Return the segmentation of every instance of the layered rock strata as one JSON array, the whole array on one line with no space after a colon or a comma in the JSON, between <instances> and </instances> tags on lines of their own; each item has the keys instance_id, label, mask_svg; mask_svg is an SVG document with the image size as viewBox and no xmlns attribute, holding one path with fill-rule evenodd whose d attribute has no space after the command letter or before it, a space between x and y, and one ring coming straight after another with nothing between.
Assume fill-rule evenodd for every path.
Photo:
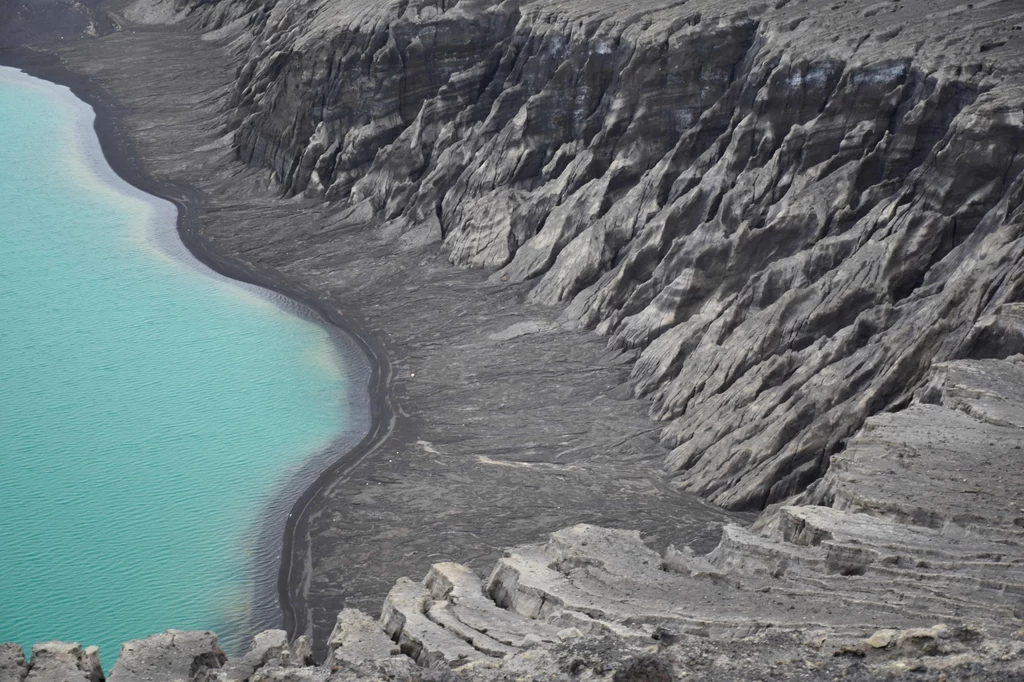
<instances>
[{"instance_id":1,"label":"layered rock strata","mask_svg":"<svg viewBox=\"0 0 1024 682\"><path fill-rule=\"evenodd\" d=\"M484 666L518 655L512 651L581 634L591 637L608 635L638 644L695 636L717 641L756 641L767 634L807 642L838 655L873 656L906 645L925 658L912 665L920 671L954 665L948 675L971 677L961 666L1012 663L1007 679L1020 674L1024 613L1024 466L1024 356L1004 360L968 360L935 365L917 399L903 411L871 417L802 504L775 506L752 527L727 526L718 548L704 556L671 547L661 555L645 546L638 534L581 525L555 533L547 543L507 551L484 583L464 566L437 564L420 584L400 580L389 596L380 625L408 654L425 664L439 658L454 666ZM1010 647L994 661L973 648L988 637ZM941 660L946 638L959 641L954 659Z\"/></svg>"},{"instance_id":2,"label":"layered rock strata","mask_svg":"<svg viewBox=\"0 0 1024 682\"><path fill-rule=\"evenodd\" d=\"M384 232L405 245L439 244L454 264L492 270L495 285L527 284L527 302L566 305L562 318L608 335L610 347L634 354L629 383L635 395L649 397L675 485L731 509L759 509L797 493L826 473L831 458L872 414L906 404L933 362L966 357L1002 357L1023 350L1018 336L991 332L1003 305L1021 298L1020 218L1024 15L1013 3L918 0L887 2L649 0L627 3L536 1L254 3L224 0L216 3L178 3L179 17L224 39L240 64L228 104L227 129L241 161L269 170L280 192L323 198L384 221Z\"/></svg>"},{"instance_id":3,"label":"layered rock strata","mask_svg":"<svg viewBox=\"0 0 1024 682\"><path fill-rule=\"evenodd\" d=\"M237 163L221 125L224 99L236 72L222 45L174 26L121 33L61 48L61 63L84 77L68 81L97 107L105 148L118 171L151 192L180 201L182 233L196 252L225 272L293 295L350 329L379 332L379 336L364 334L382 368L373 402L384 399L383 436L365 457L332 451L341 464L299 514L292 545L289 594L295 634L308 634L321 658L338 612L347 605L376 611L398 576L423 574L440 558L454 558L485 572L505 547L531 542L561 528L583 522L641 530L659 546L693 544L708 552L717 543L721 522L752 518L724 512L665 485L660 467L664 452L644 406L620 389L629 372L629 355L607 350L601 337L559 324L555 309L521 302L522 288L490 285L484 272L452 268L432 245L406 250L362 216L313 198L280 199L267 190L265 174ZM240 624L233 630L252 632L280 625L277 592L254 594L253 622ZM267 556L274 557L281 543L280 529L269 528ZM362 382L351 376L352 400L363 403ZM63 73L34 72L58 81Z\"/></svg>"}]
</instances>

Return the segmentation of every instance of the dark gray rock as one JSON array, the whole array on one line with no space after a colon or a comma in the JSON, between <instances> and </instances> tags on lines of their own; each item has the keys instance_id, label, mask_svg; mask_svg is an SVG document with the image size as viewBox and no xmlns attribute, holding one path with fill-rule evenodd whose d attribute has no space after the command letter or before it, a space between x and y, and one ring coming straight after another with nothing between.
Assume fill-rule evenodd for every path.
<instances>
[{"instance_id":1,"label":"dark gray rock","mask_svg":"<svg viewBox=\"0 0 1024 682\"><path fill-rule=\"evenodd\" d=\"M612 682L672 682L676 679L672 665L662 658L651 655L637 657L626 662L620 670L616 671L612 678Z\"/></svg>"},{"instance_id":2,"label":"dark gray rock","mask_svg":"<svg viewBox=\"0 0 1024 682\"><path fill-rule=\"evenodd\" d=\"M0 49L26 46L31 44L56 43L87 37L95 37L115 31L119 24L116 19L100 8L100 0L0 0Z\"/></svg>"}]
</instances>

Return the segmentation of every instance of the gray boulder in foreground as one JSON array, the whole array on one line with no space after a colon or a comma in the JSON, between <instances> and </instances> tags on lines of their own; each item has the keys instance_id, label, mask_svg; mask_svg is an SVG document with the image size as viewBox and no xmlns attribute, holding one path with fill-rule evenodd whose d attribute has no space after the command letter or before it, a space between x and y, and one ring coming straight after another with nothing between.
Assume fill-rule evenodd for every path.
<instances>
[{"instance_id":1,"label":"gray boulder in foreground","mask_svg":"<svg viewBox=\"0 0 1024 682\"><path fill-rule=\"evenodd\" d=\"M110 676L111 681L140 682L169 682L200 677L208 670L221 667L227 659L218 645L216 635L210 632L169 630L140 640L132 640L122 645L120 654Z\"/></svg>"},{"instance_id":2,"label":"gray boulder in foreground","mask_svg":"<svg viewBox=\"0 0 1024 682\"><path fill-rule=\"evenodd\" d=\"M22 682L28 671L27 665L22 647L16 644L8 643L4 644L0 644L0 682Z\"/></svg>"},{"instance_id":3,"label":"gray boulder in foreground","mask_svg":"<svg viewBox=\"0 0 1024 682\"><path fill-rule=\"evenodd\" d=\"M94 646L84 648L76 643L64 643L55 641L33 645L31 651L31 665L27 670L26 682L101 682L104 678L100 664L98 648Z\"/></svg>"}]
</instances>

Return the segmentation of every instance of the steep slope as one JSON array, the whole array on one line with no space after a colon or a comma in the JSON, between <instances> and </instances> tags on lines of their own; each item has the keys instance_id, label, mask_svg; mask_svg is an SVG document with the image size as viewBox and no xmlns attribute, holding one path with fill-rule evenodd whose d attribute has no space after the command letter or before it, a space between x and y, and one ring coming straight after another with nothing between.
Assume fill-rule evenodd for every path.
<instances>
[{"instance_id":1,"label":"steep slope","mask_svg":"<svg viewBox=\"0 0 1024 682\"><path fill-rule=\"evenodd\" d=\"M229 41L241 64L230 100L228 123L240 159L270 171L280 190L373 210L387 232L410 246L439 241L453 264L496 270L493 283L530 282L529 302L565 306L564 318L609 336L610 347L636 353L630 384L635 395L650 397L676 485L732 509L760 508L799 492L826 472L831 457L871 414L905 404L932 362L964 357L1002 357L1022 349L1015 321L1001 314L1001 305L1020 299L1022 182L1024 11L1014 2L715 1L534 2L247 2L178 3L177 18Z\"/></svg>"}]
</instances>

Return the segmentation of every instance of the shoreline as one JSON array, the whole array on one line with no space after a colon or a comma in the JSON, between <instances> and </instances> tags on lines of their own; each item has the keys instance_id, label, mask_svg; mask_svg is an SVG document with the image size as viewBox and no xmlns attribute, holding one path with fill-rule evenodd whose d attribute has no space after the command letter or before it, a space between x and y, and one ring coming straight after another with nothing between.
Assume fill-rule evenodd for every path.
<instances>
[{"instance_id":1,"label":"shoreline","mask_svg":"<svg viewBox=\"0 0 1024 682\"><path fill-rule=\"evenodd\" d=\"M282 198L261 171L236 161L225 145L223 97L233 82L235 65L222 45L177 26L161 26L47 47L19 60L50 69L51 78L74 79L84 100L106 106L107 145L121 153L128 135L134 145L119 162L162 179L157 192L184 207L188 245L221 266L242 262L240 280L265 286L280 280L320 312L321 304L344 315L341 327L379 332L362 338L383 362L373 384L378 411L368 439L319 475L298 499L275 507L279 518L291 508L286 534L261 536L287 544L276 585L288 629L295 635L311 633L315 656L323 657L339 611L351 607L377 613L397 578L421 575L436 561L458 561L485 573L508 547L534 542L563 527L584 523L640 530L658 552L670 544L709 551L718 541L723 523L750 523L751 516L725 511L668 485L660 464L666 454L644 400L627 399L620 388L629 375L629 355L607 348L607 340L589 330L560 325L556 308L528 304L523 286L494 286L485 271L454 268L435 243L407 244L373 222L321 201ZM276 557L266 556L257 568L268 577ZM271 594L276 588L265 579L260 594Z\"/></svg>"},{"instance_id":2,"label":"shoreline","mask_svg":"<svg viewBox=\"0 0 1024 682\"><path fill-rule=\"evenodd\" d=\"M383 439L352 460L341 456L291 508L278 578L281 605L292 635L310 631L318 660L334 624L332 667L308 670L310 678L369 663L358 648L375 639L383 662L425 666L443 661L478 676L585 674L646 677L659 656L666 680L682 669L721 681L760 675L843 677L1015 679L1024 669L1024 610L1008 596L1021 581L1022 510L1015 504L1024 429L1024 365L1019 362L1024 260L1019 104L1024 92L974 70L977 43L997 50L989 24L962 22L952 2L945 23L966 42L955 80L923 89L924 64L952 65L959 48L921 51L943 20L902 6L902 31L888 35L894 17L822 4L820 25L781 5L738 15L734 23L667 24L622 44L630 64L681 63L737 48L724 89L705 102L633 208L657 210L630 244L650 249L653 238L673 238L666 252L642 263L667 274L660 294L687 296L703 286L685 266L710 258L727 272L713 294L692 294L710 312L707 331L672 325L678 347L622 345L570 320L579 311L533 282L452 267L451 244L487 234L469 211L509 209L490 194L522 186L487 182L500 150L473 121L432 143L422 124L433 111L440 126L464 102L442 88L409 125L413 152L440 152L432 172L409 177L463 217L381 223L341 210L346 204L287 198L297 159L313 159L322 140L305 141L304 117L342 148L360 119L335 114L354 99L348 67L324 20L348 18L345 4L309 12L291 5L253 33L245 68L238 42L164 27L54 48L67 65L105 88L146 169L196 194L190 219L197 250L295 289L377 331L388 352L377 378L388 415L373 422ZM538 50L502 84L501 95L528 95L517 117L560 112L561 73L586 66L606 45L586 35L576 55ZM402 61L382 60L369 82L396 83L368 99L405 114L404 85L422 51L397 49ZM660 71L655 81L610 83L603 96L638 102L637 133L650 121L640 104L694 94L668 89ZM627 382L651 355L660 353L659 381L674 382L653 399L635 399ZM706 229L679 234L664 232L698 194L712 203ZM352 42L352 54L375 59L393 24L382 22ZM574 24L535 6L529 36L557 37ZM577 131L533 137L523 148L537 155L582 142ZM622 165L598 171L602 207L621 201ZM601 319L597 330L627 329L618 314L661 315L665 308L627 303ZM620 277L608 296L641 285L634 261L624 259L600 276ZM843 25L886 31L882 46L830 39ZM390 205L402 204L401 187L372 169L365 184ZM595 151L653 162L621 142L636 137L600 134ZM381 169L411 170L398 145L377 150ZM712 508L686 489L733 508L769 507L754 518ZM458 197L472 173L483 174L483 193ZM734 228L736 251L723 260L721 230ZM625 32L645 18L617 7ZM594 196L576 191L564 211L580 209ZM457 167L459 150L480 156L480 164ZM574 98L563 113L593 115ZM747 145L751 131L765 131L764 144ZM648 671L624 660L642 651ZM703 170L708 179L675 198ZM965 236L961 216L980 220ZM619 661L590 665L611 650ZM605 115L610 134L624 120ZM433 170L460 176L437 182ZM427 57L453 54L442 44ZM893 77L895 58L909 65Z\"/></svg>"},{"instance_id":3,"label":"shoreline","mask_svg":"<svg viewBox=\"0 0 1024 682\"><path fill-rule=\"evenodd\" d=\"M256 286L288 299L311 312L310 319L326 328L337 351L343 355L352 348L345 346L338 333L350 340L366 359L370 373L367 383L370 421L367 431L355 445L335 456L294 501L286 518L277 581L279 615L290 638L298 636L298 624L305 622L310 629L305 598L297 604L290 589L302 580L295 568L299 565L296 542L305 511L318 492L357 465L383 442L394 428L394 416L390 391L391 366L383 343L315 295L216 252L198 230L198 215L205 209L202 194L196 188L177 183L156 180L140 167L140 156L131 139L121 128L117 102L88 77L73 72L55 51L29 48L0 49L0 65L16 68L29 75L66 87L96 113L94 129L106 161L114 173L130 185L147 194L171 202L177 210L175 231L184 246L195 259L216 273L242 283ZM345 439L341 434L323 452L331 452ZM314 454L304 464L317 460ZM303 465L295 475L301 476ZM303 593L296 589L295 598Z\"/></svg>"}]
</instances>

